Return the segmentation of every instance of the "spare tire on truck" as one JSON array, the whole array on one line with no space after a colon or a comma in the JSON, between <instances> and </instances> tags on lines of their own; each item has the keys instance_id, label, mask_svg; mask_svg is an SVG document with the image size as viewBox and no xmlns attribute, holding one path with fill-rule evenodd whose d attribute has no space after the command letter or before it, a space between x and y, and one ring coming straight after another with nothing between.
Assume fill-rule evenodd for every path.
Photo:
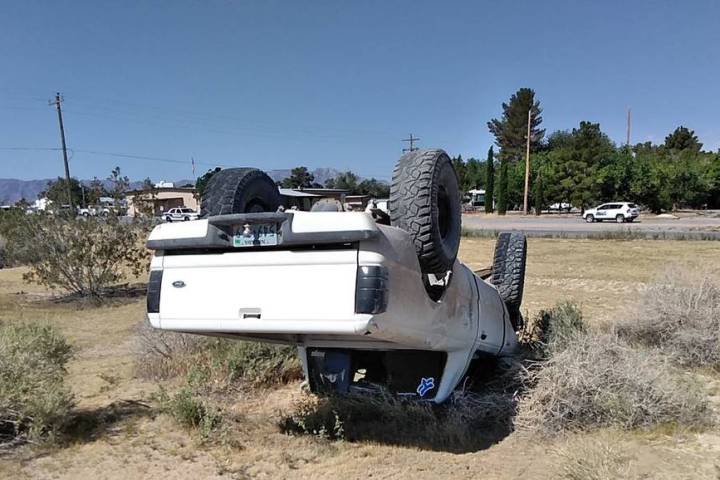
<instances>
[{"instance_id":1,"label":"spare tire on truck","mask_svg":"<svg viewBox=\"0 0 720 480\"><path fill-rule=\"evenodd\" d=\"M254 168L231 168L218 171L209 180L201 202L200 217L241 213L276 212L280 204L280 197L278 188L270 177L261 170Z\"/></svg>"},{"instance_id":2,"label":"spare tire on truck","mask_svg":"<svg viewBox=\"0 0 720 480\"><path fill-rule=\"evenodd\" d=\"M422 272L426 274L444 275L451 270L456 258L460 242L461 226L461 203L457 176L449 156L442 150L418 150L407 153L400 158L395 167L390 192L390 201L389 205L391 225L401 228L409 233L414 243Z\"/></svg>"},{"instance_id":3,"label":"spare tire on truck","mask_svg":"<svg viewBox=\"0 0 720 480\"><path fill-rule=\"evenodd\" d=\"M511 322L517 331L524 325L520 309L524 288L527 252L527 241L525 235L519 232L501 232L498 236L496 243L492 270L491 283L496 287L508 310Z\"/></svg>"}]
</instances>

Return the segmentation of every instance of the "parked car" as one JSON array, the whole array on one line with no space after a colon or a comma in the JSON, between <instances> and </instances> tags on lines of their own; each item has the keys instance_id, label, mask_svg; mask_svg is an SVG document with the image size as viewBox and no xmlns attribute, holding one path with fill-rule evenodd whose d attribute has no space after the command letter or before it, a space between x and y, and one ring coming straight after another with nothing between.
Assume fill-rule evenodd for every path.
<instances>
[{"instance_id":1,"label":"parked car","mask_svg":"<svg viewBox=\"0 0 720 480\"><path fill-rule=\"evenodd\" d=\"M203 218L196 222L158 225L151 233L146 246L156 252L151 262L147 299L147 317L153 327L166 330L297 346L309 387L313 392L334 394L384 392L440 403L447 399L461 383L473 359L513 354L517 346L517 333L522 327L521 305L526 261L526 239L520 231L499 233L491 273L476 272L456 258L461 236L461 207L457 177L450 159L443 150L417 150L400 157L393 179L389 215L391 225L382 224L365 212L343 212L335 210L278 212L279 194L271 178L256 169L226 169L213 175L202 204Z\"/></svg>"},{"instance_id":2,"label":"parked car","mask_svg":"<svg viewBox=\"0 0 720 480\"><path fill-rule=\"evenodd\" d=\"M619 223L632 222L639 216L640 212L639 208L634 203L624 202L620 202L616 203L605 203L595 208L586 210L583 215L586 222L591 223L596 221L611 220Z\"/></svg>"},{"instance_id":3,"label":"parked car","mask_svg":"<svg viewBox=\"0 0 720 480\"><path fill-rule=\"evenodd\" d=\"M183 207L179 207L177 208L172 208L166 212L163 213L162 216L167 222L180 221L184 221L197 220L199 215L197 212L189 208Z\"/></svg>"},{"instance_id":4,"label":"parked car","mask_svg":"<svg viewBox=\"0 0 720 480\"><path fill-rule=\"evenodd\" d=\"M550 211L563 211L570 212L573 206L569 203L563 202L561 203L555 203L550 205L549 208Z\"/></svg>"}]
</instances>

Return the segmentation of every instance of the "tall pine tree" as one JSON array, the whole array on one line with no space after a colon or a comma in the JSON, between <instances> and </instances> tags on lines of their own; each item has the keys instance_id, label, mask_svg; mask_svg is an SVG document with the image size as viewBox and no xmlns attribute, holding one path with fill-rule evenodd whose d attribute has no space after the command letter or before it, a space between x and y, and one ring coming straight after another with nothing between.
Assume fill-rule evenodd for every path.
<instances>
[{"instance_id":1,"label":"tall pine tree","mask_svg":"<svg viewBox=\"0 0 720 480\"><path fill-rule=\"evenodd\" d=\"M539 216L542 210L544 202L543 194L542 177L541 171L542 170L538 169L535 181L533 194L535 206L535 215Z\"/></svg>"},{"instance_id":2,"label":"tall pine tree","mask_svg":"<svg viewBox=\"0 0 720 480\"><path fill-rule=\"evenodd\" d=\"M503 113L501 119L493 119L487 123L489 130L495 137L495 144L501 148L500 163L500 174L497 187L498 193L497 209L499 215L504 215L508 205L508 190L507 175L509 162L515 163L521 159L524 151L527 137L528 114L530 110L530 140L531 148L536 149L540 146L545 130L538 128L542 122L540 102L535 99L535 91L529 88L521 88L511 96L509 103L502 103Z\"/></svg>"},{"instance_id":3,"label":"tall pine tree","mask_svg":"<svg viewBox=\"0 0 720 480\"><path fill-rule=\"evenodd\" d=\"M505 215L507 210L508 198L507 199L508 175L508 167L509 163L506 157L501 154L500 159L500 169L497 188L497 203L496 203L498 215Z\"/></svg>"},{"instance_id":4,"label":"tall pine tree","mask_svg":"<svg viewBox=\"0 0 720 480\"><path fill-rule=\"evenodd\" d=\"M493 146L489 148L486 163L486 177L485 210L486 213L493 213L494 209L494 178L495 174L494 161L494 153Z\"/></svg>"}]
</instances>

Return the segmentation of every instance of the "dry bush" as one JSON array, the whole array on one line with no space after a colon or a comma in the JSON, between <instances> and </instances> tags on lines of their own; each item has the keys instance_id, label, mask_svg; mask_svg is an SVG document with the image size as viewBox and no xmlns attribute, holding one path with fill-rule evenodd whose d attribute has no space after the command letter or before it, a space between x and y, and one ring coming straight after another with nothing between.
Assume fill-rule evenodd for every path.
<instances>
[{"instance_id":1,"label":"dry bush","mask_svg":"<svg viewBox=\"0 0 720 480\"><path fill-rule=\"evenodd\" d=\"M543 357L550 355L554 352L561 350L574 340L574 338L587 332L587 328L581 311L577 304L570 302L561 302L549 310L541 310L533 322L528 322L521 336L521 345L529 349L534 353Z\"/></svg>"},{"instance_id":2,"label":"dry bush","mask_svg":"<svg viewBox=\"0 0 720 480\"><path fill-rule=\"evenodd\" d=\"M195 356L211 339L198 335L186 334L155 329L146 321L142 321L137 328L135 351L136 361L136 373L142 378L157 380L162 380L187 374L195 363Z\"/></svg>"},{"instance_id":3,"label":"dry bush","mask_svg":"<svg viewBox=\"0 0 720 480\"><path fill-rule=\"evenodd\" d=\"M198 431L203 439L208 439L211 434L219 427L223 420L223 411L210 403L201 393L197 392L190 386L185 386L172 395L168 394L165 390L161 390L159 397L161 411L169 415L184 427Z\"/></svg>"},{"instance_id":4,"label":"dry bush","mask_svg":"<svg viewBox=\"0 0 720 480\"><path fill-rule=\"evenodd\" d=\"M579 430L598 427L645 428L662 424L672 424L684 427L703 427L712 423L712 412L701 386L690 376L675 371L662 355L654 351L635 348L611 334L588 333L576 336L564 349L554 352L540 367L526 371L526 382L533 387L521 402L518 423L525 427L547 433L554 433L567 430Z\"/></svg>"},{"instance_id":5,"label":"dry bush","mask_svg":"<svg viewBox=\"0 0 720 480\"><path fill-rule=\"evenodd\" d=\"M292 434L307 434L329 439L353 441L367 441L457 452L472 451L488 446L509 433L516 406L513 396L495 392L481 393L465 393L455 394L447 403L440 405L388 396L375 397L356 395L321 397L306 395L296 402L291 412L282 414L279 425L282 432Z\"/></svg>"},{"instance_id":6,"label":"dry bush","mask_svg":"<svg viewBox=\"0 0 720 480\"><path fill-rule=\"evenodd\" d=\"M143 244L148 232L146 224L122 223L116 217L80 219L71 219L48 215L24 215L4 227L3 236L7 239L8 255L13 261L30 266L30 271L23 276L25 280L85 297L100 299L105 289L119 282L129 272L136 276L146 271L149 264L149 252Z\"/></svg>"},{"instance_id":7,"label":"dry bush","mask_svg":"<svg viewBox=\"0 0 720 480\"><path fill-rule=\"evenodd\" d=\"M213 385L216 390L232 386L236 382L255 387L266 387L278 384L284 384L302 377L302 369L295 347L182 334L154 329L146 322L141 323L137 337L136 368L141 377L159 380L180 376L188 376L196 389L208 385Z\"/></svg>"},{"instance_id":8,"label":"dry bush","mask_svg":"<svg viewBox=\"0 0 720 480\"><path fill-rule=\"evenodd\" d=\"M629 319L618 323L617 331L620 336L631 342L658 348L680 365L691 367L708 367L720 370L720 285L710 277L679 271L667 274L659 281L650 286L641 299L640 305Z\"/></svg>"},{"instance_id":9,"label":"dry bush","mask_svg":"<svg viewBox=\"0 0 720 480\"><path fill-rule=\"evenodd\" d=\"M620 446L613 439L597 438L574 438L556 452L560 460L559 467L560 478L568 480L613 480L621 478L628 478L630 459Z\"/></svg>"},{"instance_id":10,"label":"dry bush","mask_svg":"<svg viewBox=\"0 0 720 480\"><path fill-rule=\"evenodd\" d=\"M55 330L49 326L34 324L0 324L0 445L25 440L53 439L67 423L70 410L73 405L72 396L68 388L64 385L65 365L71 356L71 348L64 338Z\"/></svg>"}]
</instances>

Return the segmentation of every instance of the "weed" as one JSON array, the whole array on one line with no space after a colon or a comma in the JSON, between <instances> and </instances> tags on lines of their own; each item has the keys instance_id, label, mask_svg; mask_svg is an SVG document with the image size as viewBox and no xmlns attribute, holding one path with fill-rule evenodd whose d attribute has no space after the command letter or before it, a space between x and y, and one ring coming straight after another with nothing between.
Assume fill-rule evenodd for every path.
<instances>
[{"instance_id":1,"label":"weed","mask_svg":"<svg viewBox=\"0 0 720 480\"><path fill-rule=\"evenodd\" d=\"M52 440L60 433L68 418L68 414L73 405L72 395L64 383L65 365L72 355L70 346L62 336L50 326L31 323L23 324L0 324L0 443L26 440Z\"/></svg>"}]
</instances>

